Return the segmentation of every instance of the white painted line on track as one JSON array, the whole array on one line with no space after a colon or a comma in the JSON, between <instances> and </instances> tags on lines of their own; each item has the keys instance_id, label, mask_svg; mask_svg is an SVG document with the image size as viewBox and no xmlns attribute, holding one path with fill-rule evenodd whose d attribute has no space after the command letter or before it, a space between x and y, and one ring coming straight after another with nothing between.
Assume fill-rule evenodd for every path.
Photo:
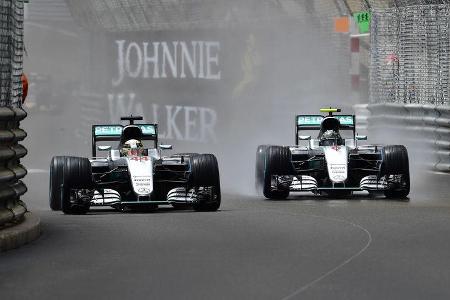
<instances>
[{"instance_id":1,"label":"white painted line on track","mask_svg":"<svg viewBox=\"0 0 450 300\"><path fill-rule=\"evenodd\" d=\"M322 280L342 268L360 255L367 250L372 242L372 238L371 234L367 229L360 225L346 220L330 217L321 216L317 215L303 214L299 214L284 212L276 210L279 213L297 216L303 215L308 216L330 220L345 223L357 228L364 232L368 238L366 243L364 247L344 261L339 264L335 267L326 272L317 278L304 285L292 293L287 296L282 298L282 300L287 300L292 299Z\"/></svg>"},{"instance_id":2,"label":"white painted line on track","mask_svg":"<svg viewBox=\"0 0 450 300\"><path fill-rule=\"evenodd\" d=\"M40 169L28 169L27 172L28 170L28 174L45 174L50 172L48 170Z\"/></svg>"}]
</instances>

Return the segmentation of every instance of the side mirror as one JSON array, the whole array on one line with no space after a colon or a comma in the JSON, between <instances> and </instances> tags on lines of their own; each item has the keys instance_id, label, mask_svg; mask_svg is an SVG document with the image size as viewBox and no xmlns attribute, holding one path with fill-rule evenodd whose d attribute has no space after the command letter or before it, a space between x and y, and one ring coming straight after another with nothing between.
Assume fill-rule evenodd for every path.
<instances>
[{"instance_id":1,"label":"side mirror","mask_svg":"<svg viewBox=\"0 0 450 300\"><path fill-rule=\"evenodd\" d=\"M299 136L299 140L307 141L311 140L311 136Z\"/></svg>"},{"instance_id":2,"label":"side mirror","mask_svg":"<svg viewBox=\"0 0 450 300\"><path fill-rule=\"evenodd\" d=\"M112 149L112 146L99 145L98 147L97 145L97 149L100 151L108 151Z\"/></svg>"},{"instance_id":3,"label":"side mirror","mask_svg":"<svg viewBox=\"0 0 450 300\"><path fill-rule=\"evenodd\" d=\"M159 149L166 150L172 150L173 149L172 145L162 145L162 143L159 147L161 148Z\"/></svg>"},{"instance_id":4,"label":"side mirror","mask_svg":"<svg viewBox=\"0 0 450 300\"><path fill-rule=\"evenodd\" d=\"M356 140L362 141L366 141L368 137L365 135L356 135Z\"/></svg>"}]
</instances>

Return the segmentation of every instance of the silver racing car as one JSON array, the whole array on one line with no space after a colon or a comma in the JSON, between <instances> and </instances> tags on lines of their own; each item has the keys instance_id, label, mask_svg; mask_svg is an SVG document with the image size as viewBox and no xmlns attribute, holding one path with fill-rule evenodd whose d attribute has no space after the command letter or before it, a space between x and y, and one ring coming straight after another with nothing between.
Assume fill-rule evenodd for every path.
<instances>
[{"instance_id":1,"label":"silver racing car","mask_svg":"<svg viewBox=\"0 0 450 300\"><path fill-rule=\"evenodd\" d=\"M92 125L92 158L65 156L57 156L52 158L50 169L50 207L54 210L61 210L67 214L84 214L93 206L110 206L118 209L138 207L155 208L159 205L168 204L176 208L183 208L190 207L198 211L215 211L220 207L221 197L218 162L215 156L211 154L186 153L169 156L162 156L162 150L172 149L171 145L158 145L158 128L156 124L134 124L143 117L122 117L122 121L129 121L129 125ZM103 151L107 154L102 157L97 157L97 150ZM103 145L97 144L103 141ZM104 145L108 143L113 145Z\"/></svg>"},{"instance_id":2,"label":"silver racing car","mask_svg":"<svg viewBox=\"0 0 450 300\"><path fill-rule=\"evenodd\" d=\"M372 194L383 193L388 198L405 198L410 192L410 180L408 154L407 149L402 145L358 145L358 141L367 140L367 136L357 135L355 129L355 115L332 115L341 109L329 109L321 109L321 113L328 113L328 115L297 115L296 120L296 146L276 146L262 145L258 147L256 155L256 187L266 198L275 199L283 199L288 197L291 192L299 192L308 191L318 194L327 194L333 196L350 196L352 192L365 190ZM318 131L318 138L312 138L308 131ZM299 141L304 141L307 145L301 146Z\"/></svg>"}]
</instances>

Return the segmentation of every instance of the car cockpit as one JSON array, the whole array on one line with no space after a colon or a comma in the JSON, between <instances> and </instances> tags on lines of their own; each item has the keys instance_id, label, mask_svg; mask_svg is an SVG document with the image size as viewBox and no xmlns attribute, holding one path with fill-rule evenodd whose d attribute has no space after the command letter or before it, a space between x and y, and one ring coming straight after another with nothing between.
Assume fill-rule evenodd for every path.
<instances>
[{"instance_id":1,"label":"car cockpit","mask_svg":"<svg viewBox=\"0 0 450 300\"><path fill-rule=\"evenodd\" d=\"M339 120L333 117L327 117L321 122L321 127L318 138L320 146L331 146L338 145L340 146L345 144L345 140L341 136L339 130L341 125Z\"/></svg>"},{"instance_id":2,"label":"car cockpit","mask_svg":"<svg viewBox=\"0 0 450 300\"><path fill-rule=\"evenodd\" d=\"M135 121L143 120L143 118L139 116L132 116L128 117L122 117L120 121L129 121L129 124L125 125L93 125L92 132L92 147L93 157L97 157L97 150L104 151L109 151L109 155L112 157L137 156L149 156L160 157L160 151L158 145L158 135L157 124L135 124ZM109 142L111 146L98 146L97 142ZM160 145L161 149L166 149L169 145ZM111 144L115 142L118 144Z\"/></svg>"},{"instance_id":3,"label":"car cockpit","mask_svg":"<svg viewBox=\"0 0 450 300\"><path fill-rule=\"evenodd\" d=\"M135 125L129 125L123 128L120 140L118 149L120 152L121 156L144 156L148 155L148 149L145 149L142 140L142 136L143 136L141 128Z\"/></svg>"}]
</instances>

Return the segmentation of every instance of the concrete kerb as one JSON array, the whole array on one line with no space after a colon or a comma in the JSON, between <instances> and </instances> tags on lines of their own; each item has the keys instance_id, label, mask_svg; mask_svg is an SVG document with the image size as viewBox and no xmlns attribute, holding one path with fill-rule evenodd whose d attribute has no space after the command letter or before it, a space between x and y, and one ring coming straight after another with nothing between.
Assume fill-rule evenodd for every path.
<instances>
[{"instance_id":1,"label":"concrete kerb","mask_svg":"<svg viewBox=\"0 0 450 300\"><path fill-rule=\"evenodd\" d=\"M1 252L16 248L31 242L35 240L40 236L41 232L40 218L36 215L29 212L24 214L24 220L20 223L11 227L8 227L0 230L0 252Z\"/></svg>"}]
</instances>

